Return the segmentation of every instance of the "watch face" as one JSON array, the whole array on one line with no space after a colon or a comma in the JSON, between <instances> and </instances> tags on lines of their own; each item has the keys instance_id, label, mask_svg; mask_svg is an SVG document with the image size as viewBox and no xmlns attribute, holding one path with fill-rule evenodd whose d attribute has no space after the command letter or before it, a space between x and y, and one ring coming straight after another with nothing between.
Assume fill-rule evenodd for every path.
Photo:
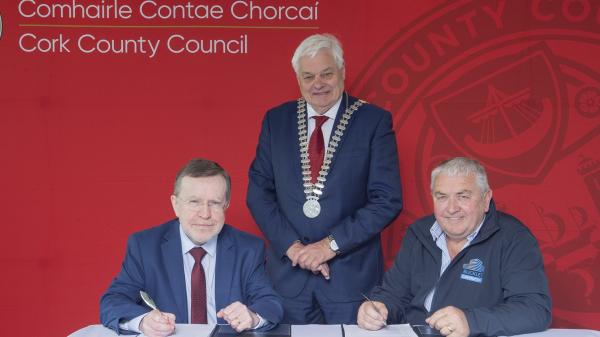
<instances>
[{"instance_id":1,"label":"watch face","mask_svg":"<svg viewBox=\"0 0 600 337\"><path fill-rule=\"evenodd\" d=\"M335 240L331 240L330 243L330 247L332 250L337 252L339 249L339 248Z\"/></svg>"}]
</instances>

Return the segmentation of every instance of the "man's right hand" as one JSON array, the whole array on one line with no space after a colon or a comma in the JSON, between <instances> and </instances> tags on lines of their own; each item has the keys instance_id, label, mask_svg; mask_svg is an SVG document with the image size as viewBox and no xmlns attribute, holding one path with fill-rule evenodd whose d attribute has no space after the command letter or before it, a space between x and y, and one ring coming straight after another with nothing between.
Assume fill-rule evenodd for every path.
<instances>
[{"instance_id":1,"label":"man's right hand","mask_svg":"<svg viewBox=\"0 0 600 337\"><path fill-rule=\"evenodd\" d=\"M153 310L144 316L139 326L140 331L145 335L149 337L163 337L168 336L174 333L175 329L175 318L176 318L174 314L161 312L157 310Z\"/></svg>"},{"instance_id":2,"label":"man's right hand","mask_svg":"<svg viewBox=\"0 0 600 337\"><path fill-rule=\"evenodd\" d=\"M387 320L388 312L387 308L384 303L376 301L365 301L359 308L357 320L358 326L364 329L369 330L378 330L385 326Z\"/></svg>"}]
</instances>

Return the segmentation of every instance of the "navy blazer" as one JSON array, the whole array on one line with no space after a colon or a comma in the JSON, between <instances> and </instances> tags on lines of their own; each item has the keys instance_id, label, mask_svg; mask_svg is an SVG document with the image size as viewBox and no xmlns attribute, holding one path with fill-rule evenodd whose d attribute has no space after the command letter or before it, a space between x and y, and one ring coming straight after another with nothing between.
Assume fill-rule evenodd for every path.
<instances>
[{"instance_id":1,"label":"navy blazer","mask_svg":"<svg viewBox=\"0 0 600 337\"><path fill-rule=\"evenodd\" d=\"M176 219L159 226L130 235L127 245L127 252L120 272L101 299L100 308L100 316L102 324L118 333L129 333L119 328L119 322L130 320L151 310L143 304L139 294L140 289L147 292L161 311L173 313L176 317L176 323L188 323L188 314L181 241L179 229L179 221ZM225 224L218 236L215 276L215 303L217 311L238 300L271 323L264 328L271 328L282 319L283 311L280 298L273 290L264 272L264 244L261 239ZM220 317L217 323L226 324Z\"/></svg>"},{"instance_id":2,"label":"navy blazer","mask_svg":"<svg viewBox=\"0 0 600 337\"><path fill-rule=\"evenodd\" d=\"M247 204L256 222L269 242L267 257L267 271L276 290L285 297L294 297L302 290L311 273L298 267L293 268L285 253L296 239L305 244L316 242L332 234L340 249L340 254L329 262L331 279L327 281L321 277L319 286L332 301L340 302L361 300L361 295L380 282L384 271L380 237L380 232L395 218L402 208L402 195L396 141L390 113L373 105L363 104L352 116L333 158L320 201L322 208L320 215L312 219L305 216L302 211L305 200L301 170L297 120L297 101L291 101L268 111L264 118L254 161L250 166ZM334 131L346 107L346 93L337 114L333 129ZM348 107L355 102L356 98L348 97Z\"/></svg>"}]
</instances>

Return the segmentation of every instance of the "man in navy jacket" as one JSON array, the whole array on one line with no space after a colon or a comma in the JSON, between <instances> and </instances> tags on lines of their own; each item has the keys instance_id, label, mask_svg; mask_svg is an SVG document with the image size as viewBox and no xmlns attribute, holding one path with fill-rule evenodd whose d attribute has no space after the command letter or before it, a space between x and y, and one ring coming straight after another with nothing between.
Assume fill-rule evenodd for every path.
<instances>
[{"instance_id":1,"label":"man in navy jacket","mask_svg":"<svg viewBox=\"0 0 600 337\"><path fill-rule=\"evenodd\" d=\"M176 323L228 323L237 331L260 328L269 329L281 321L283 310L279 297L273 290L264 271L264 245L261 239L224 224L225 212L230 200L230 177L217 163L202 159L193 159L178 172L171 202L177 218L162 225L133 234L128 240L126 256L120 272L101 299L100 311L102 323L120 334L142 332L148 336L166 336L172 334ZM160 311L148 308L140 299L140 289L149 294ZM199 263L193 253L201 250L206 252ZM204 282L194 276L202 273ZM196 294L202 294L195 305Z\"/></svg>"},{"instance_id":2,"label":"man in navy jacket","mask_svg":"<svg viewBox=\"0 0 600 337\"><path fill-rule=\"evenodd\" d=\"M307 38L298 46L292 60L302 97L272 109L264 117L255 159L250 167L247 203L256 222L269 242L267 261L267 272L275 288L282 297L285 310L284 321L296 324L319 323L355 323L357 310L362 301L361 295L380 282L384 271L380 237L380 232L395 218L402 208L402 196L396 143L390 113L382 109L350 96L344 92L345 69L342 49L336 38L330 35L315 34ZM325 154L313 155L311 143L317 150L319 141Z\"/></svg>"},{"instance_id":3,"label":"man in navy jacket","mask_svg":"<svg viewBox=\"0 0 600 337\"><path fill-rule=\"evenodd\" d=\"M484 168L476 161L460 157L446 161L432 171L431 180L434 214L418 220L408 228L400 250L392 267L385 273L382 285L374 288L371 293L372 302L366 302L361 305L358 315L358 324L363 328L371 330L381 329L385 322L394 323L426 324L440 331L442 335L454 337L511 335L535 332L547 329L551 320L551 301L541 253L536 240L530 231L516 218L496 210Z\"/></svg>"}]
</instances>

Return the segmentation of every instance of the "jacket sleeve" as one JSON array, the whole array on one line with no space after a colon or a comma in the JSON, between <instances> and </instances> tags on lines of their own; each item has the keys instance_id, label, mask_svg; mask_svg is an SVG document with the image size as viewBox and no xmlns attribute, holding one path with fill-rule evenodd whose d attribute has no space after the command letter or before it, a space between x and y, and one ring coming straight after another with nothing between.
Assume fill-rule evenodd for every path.
<instances>
[{"instance_id":1,"label":"jacket sleeve","mask_svg":"<svg viewBox=\"0 0 600 337\"><path fill-rule=\"evenodd\" d=\"M280 257L284 257L289 247L300 237L280 208L276 192L275 180L272 163L271 141L271 136L269 118L269 113L267 113L263 121L255 158L249 170L249 181L247 197L247 205L260 229Z\"/></svg>"},{"instance_id":2,"label":"jacket sleeve","mask_svg":"<svg viewBox=\"0 0 600 337\"><path fill-rule=\"evenodd\" d=\"M392 266L384 275L382 285L375 287L371 292L371 299L375 301L379 301L384 303L388 310L388 318L387 322L390 324L400 324L406 322L406 318L405 313L414 296L411 291L411 277L413 249L414 245L418 241L410 228L405 235L399 252L396 257Z\"/></svg>"},{"instance_id":3,"label":"jacket sleeve","mask_svg":"<svg viewBox=\"0 0 600 337\"><path fill-rule=\"evenodd\" d=\"M349 216L343 219L331 229L331 234L340 248L340 253L343 254L356 248L380 233L398 215L402 208L402 193L395 133L392 128L392 121L390 112L384 112L377 125L369 146L369 171L367 183L367 202Z\"/></svg>"},{"instance_id":4,"label":"jacket sleeve","mask_svg":"<svg viewBox=\"0 0 600 337\"><path fill-rule=\"evenodd\" d=\"M474 337L481 334L488 335L512 335L530 333L545 330L551 323L551 299L549 293L547 280L544 269L542 256L536 240L526 228L513 234L507 241L502 258L503 267L501 273L504 298L502 302L496 306L485 308L484 307L467 309L465 311L471 333Z\"/></svg>"},{"instance_id":5,"label":"jacket sleeve","mask_svg":"<svg viewBox=\"0 0 600 337\"><path fill-rule=\"evenodd\" d=\"M134 332L120 329L119 324L120 321L128 321L151 310L142 304L139 293L139 289L144 289L144 283L140 248L137 242L135 234L128 239L126 255L120 272L100 299L100 319L103 325L113 330L119 334L134 334Z\"/></svg>"},{"instance_id":6,"label":"jacket sleeve","mask_svg":"<svg viewBox=\"0 0 600 337\"><path fill-rule=\"evenodd\" d=\"M280 298L270 284L265 272L265 258L264 253L265 249L262 240L259 245L252 250L254 256L248 270L249 274L243 277L246 279L244 286L246 301L250 309L268 321L268 324L258 330L268 330L274 327L280 322L283 317L283 307Z\"/></svg>"}]
</instances>

